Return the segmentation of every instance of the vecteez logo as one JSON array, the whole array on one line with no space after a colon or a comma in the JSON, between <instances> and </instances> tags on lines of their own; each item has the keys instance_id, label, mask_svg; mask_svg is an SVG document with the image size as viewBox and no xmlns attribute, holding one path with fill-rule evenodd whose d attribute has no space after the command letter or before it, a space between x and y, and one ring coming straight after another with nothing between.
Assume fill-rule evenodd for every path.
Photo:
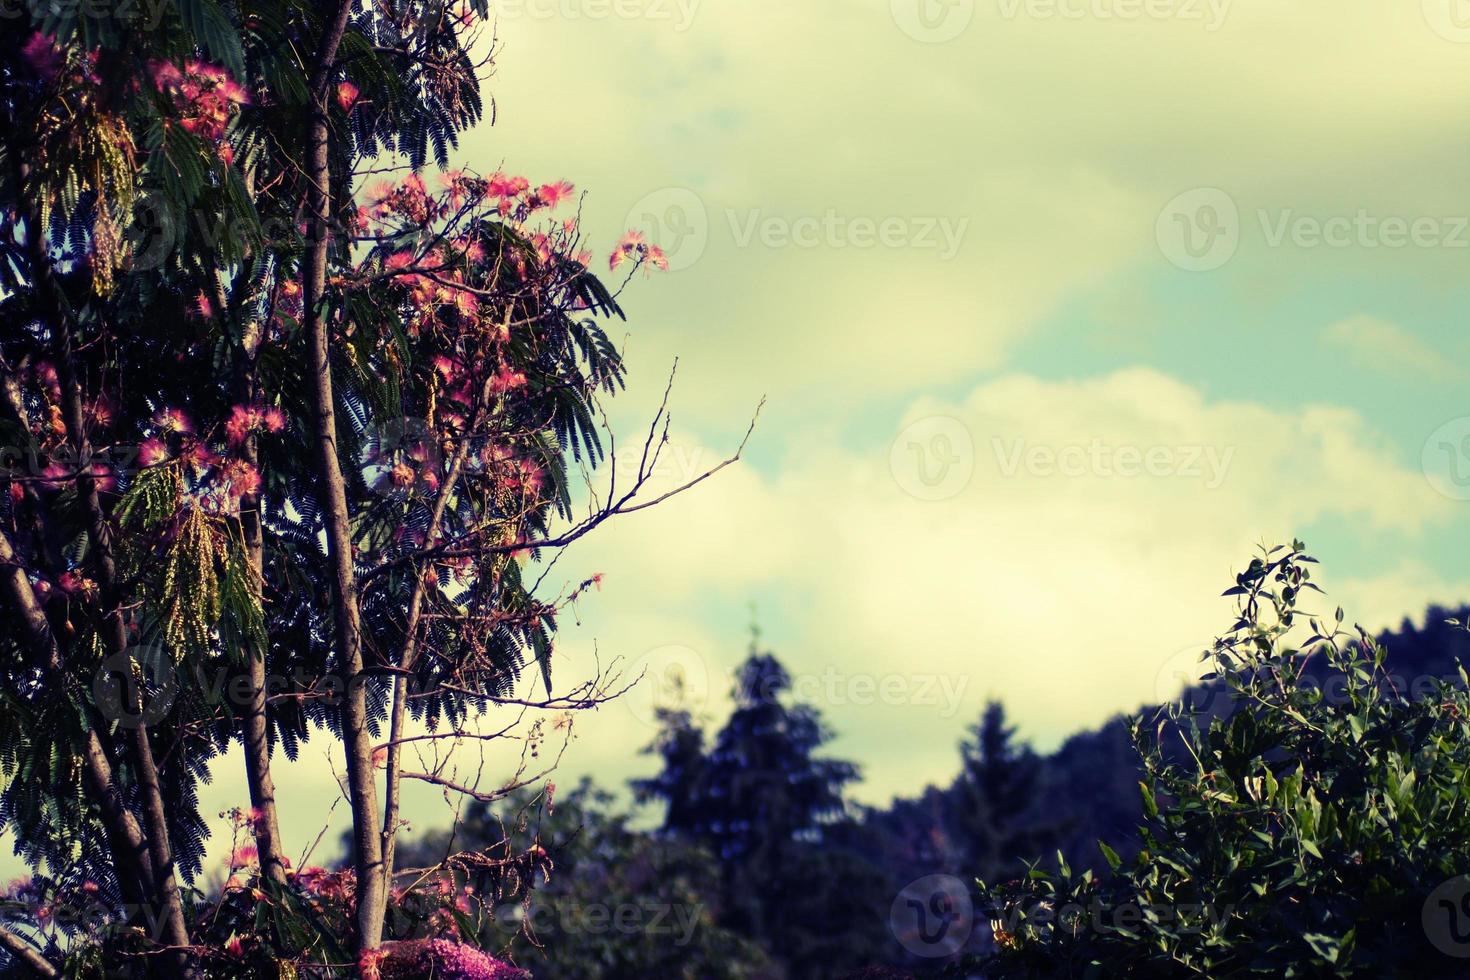
<instances>
[{"instance_id":1,"label":"vecteez logo","mask_svg":"<svg viewBox=\"0 0 1470 980\"><path fill-rule=\"evenodd\" d=\"M974 909L969 890L963 881L953 875L933 874L912 881L900 891L891 904L889 918L890 930L899 943L913 955L925 958L943 958L956 954L968 941L974 929Z\"/></svg>"}]
</instances>

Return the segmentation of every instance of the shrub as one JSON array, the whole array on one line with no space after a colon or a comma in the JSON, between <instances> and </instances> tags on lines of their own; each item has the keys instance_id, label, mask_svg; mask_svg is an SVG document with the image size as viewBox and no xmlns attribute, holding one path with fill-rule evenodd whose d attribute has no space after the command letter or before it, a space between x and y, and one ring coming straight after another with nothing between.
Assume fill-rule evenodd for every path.
<instances>
[{"instance_id":1,"label":"shrub","mask_svg":"<svg viewBox=\"0 0 1470 980\"><path fill-rule=\"evenodd\" d=\"M1063 861L1055 874L1033 868L1026 879L988 888L994 950L980 965L992 977L1241 975L1418 977L1453 975L1456 955L1470 955L1459 920L1470 883L1470 806L1466 796L1470 759L1466 686L1434 680L1423 698L1412 699L1394 685L1384 669L1386 650L1360 627L1346 632L1341 608L1327 621L1300 610L1298 603L1313 591L1312 559L1298 543L1261 552L1225 594L1237 603L1237 620L1206 654L1214 670L1204 679L1224 686L1229 707L1210 716L1185 705L1166 706L1149 723L1136 719L1131 732L1144 762L1142 851L1129 866L1100 841L1110 871L1073 873ZM1306 668L1323 657L1336 683L1301 684Z\"/></svg>"}]
</instances>

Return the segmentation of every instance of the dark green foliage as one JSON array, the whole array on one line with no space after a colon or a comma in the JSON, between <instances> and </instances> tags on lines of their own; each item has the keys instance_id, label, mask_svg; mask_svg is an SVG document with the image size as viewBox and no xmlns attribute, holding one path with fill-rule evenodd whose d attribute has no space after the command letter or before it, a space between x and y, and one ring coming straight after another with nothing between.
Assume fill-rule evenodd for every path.
<instances>
[{"instance_id":1,"label":"dark green foliage","mask_svg":"<svg viewBox=\"0 0 1470 980\"><path fill-rule=\"evenodd\" d=\"M493 850L508 836L535 841L549 851L554 869L519 893L506 894L499 910L491 948L511 944L517 960L531 969L538 980L580 980L587 977L627 980L666 977L676 980L738 980L770 976L771 964L758 947L722 924L719 866L708 851L694 844L653 838L630 827L628 816L615 810L611 796L585 782L544 805L531 794L520 793L495 809L479 803L469 809L453 840L440 832L408 845L403 857L408 867L433 867L457 850Z\"/></svg>"},{"instance_id":2,"label":"dark green foliage","mask_svg":"<svg viewBox=\"0 0 1470 980\"><path fill-rule=\"evenodd\" d=\"M1241 615L1210 652L1216 680L1225 688L1233 711L1211 714L1184 702L1133 728L1144 766L1142 850L1130 863L1103 845L1108 874L1037 873L1024 885L994 890L999 950L986 967L989 975L1014 977L1232 975L1406 977L1445 976L1457 972L1452 934L1436 937L1434 891L1469 871L1470 812L1464 804L1470 785L1470 702L1463 683L1431 682L1421 698L1408 697L1389 681L1386 650L1365 632L1342 630L1343 612L1318 619L1297 607L1314 590L1308 558L1298 546L1262 553L1226 594L1236 596ZM1331 697L1306 679L1312 661L1323 661L1342 684ZM1163 747L1174 741L1187 747L1188 761L1179 763ZM1120 923L1116 909L1138 910Z\"/></svg>"},{"instance_id":3,"label":"dark green foliage","mask_svg":"<svg viewBox=\"0 0 1470 980\"><path fill-rule=\"evenodd\" d=\"M754 649L736 674L734 710L707 753L702 751L703 738L685 713L665 712L663 731L652 748L664 762L660 775L634 783L639 798L665 804L662 837L709 847L720 863L724 921L768 950L791 977L818 977L873 961L884 943L883 920L889 896L885 877L870 859L851 846L856 836L843 788L858 776L855 765L817 755L830 736L816 711L808 705L788 704L789 675L776 658Z\"/></svg>"},{"instance_id":4,"label":"dark green foliage","mask_svg":"<svg viewBox=\"0 0 1470 980\"><path fill-rule=\"evenodd\" d=\"M948 797L947 827L961 854L961 867L988 880L1006 879L1020 873L1026 864L1053 849L1058 835L1053 819L1034 811L1044 772L1040 759L1026 746L1014 743L1014 729L1007 725L1003 705L992 701L961 747L962 771Z\"/></svg>"}]
</instances>

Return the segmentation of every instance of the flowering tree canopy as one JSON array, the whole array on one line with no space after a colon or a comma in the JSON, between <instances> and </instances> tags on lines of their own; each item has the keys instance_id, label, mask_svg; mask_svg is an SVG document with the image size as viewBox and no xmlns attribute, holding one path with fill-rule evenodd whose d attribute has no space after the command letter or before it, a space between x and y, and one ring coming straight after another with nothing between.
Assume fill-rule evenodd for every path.
<instances>
[{"instance_id":1,"label":"flowering tree canopy","mask_svg":"<svg viewBox=\"0 0 1470 980\"><path fill-rule=\"evenodd\" d=\"M552 693L552 642L559 610L592 583L545 596L530 564L616 515L658 503L642 493L666 439L667 415L655 419L638 466L576 504L575 483L607 453L598 400L622 387L624 364L602 324L623 315L615 293L592 273L571 183L447 168L459 134L481 119L485 4L181 0L144 26L131 6L27 4L0 36L0 442L7 447L0 504L1 815L35 874L23 887L35 912L0 930L0 946L42 974L263 975L263 971L354 969L365 975L512 976L515 971L469 947L475 923L461 904L432 936L393 868L404 778L487 799L538 777L530 762L489 793L456 776L446 753L420 769L408 764L418 745L441 738L510 737L511 724L480 734L470 723L493 704L577 709L617 693L605 674ZM342 742L354 864L343 872L295 870L283 850L270 761L323 728ZM250 798L234 828L247 836L223 895L205 896L200 879L208 826L196 790L222 752L240 743ZM610 270L666 268L662 252L632 231L610 250ZM522 875L546 870L536 847L482 859ZM516 697L521 668L533 665L545 698ZM195 678L224 675L240 697L214 698ZM58 908L86 908L63 925Z\"/></svg>"}]
</instances>

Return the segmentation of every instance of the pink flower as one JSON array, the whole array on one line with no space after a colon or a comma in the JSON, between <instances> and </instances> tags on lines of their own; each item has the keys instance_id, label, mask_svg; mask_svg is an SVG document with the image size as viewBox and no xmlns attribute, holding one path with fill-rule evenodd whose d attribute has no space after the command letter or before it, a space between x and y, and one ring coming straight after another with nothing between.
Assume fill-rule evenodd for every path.
<instances>
[{"instance_id":1,"label":"pink flower","mask_svg":"<svg viewBox=\"0 0 1470 980\"><path fill-rule=\"evenodd\" d=\"M22 48L22 54L39 77L46 82L54 80L59 74L62 64L62 54L53 39L37 31Z\"/></svg>"},{"instance_id":2,"label":"pink flower","mask_svg":"<svg viewBox=\"0 0 1470 980\"><path fill-rule=\"evenodd\" d=\"M650 266L666 271L669 266L668 259L661 247L647 242L641 232L634 230L624 235L615 248L609 259L609 270L616 270L624 261L635 257L647 262Z\"/></svg>"},{"instance_id":3,"label":"pink flower","mask_svg":"<svg viewBox=\"0 0 1470 980\"><path fill-rule=\"evenodd\" d=\"M226 439L233 445L241 445L250 434L263 430L273 434L282 431L286 424L286 417L279 408L259 406L236 405L232 407L230 417L225 424Z\"/></svg>"},{"instance_id":4,"label":"pink flower","mask_svg":"<svg viewBox=\"0 0 1470 980\"><path fill-rule=\"evenodd\" d=\"M109 493L115 490L117 486L117 476L111 467L101 462L94 462L89 471L96 487L100 492Z\"/></svg>"},{"instance_id":5,"label":"pink flower","mask_svg":"<svg viewBox=\"0 0 1470 980\"><path fill-rule=\"evenodd\" d=\"M448 290L451 305L455 308L458 313L465 317L474 317L479 310L479 300L476 295L463 289L452 289Z\"/></svg>"},{"instance_id":6,"label":"pink flower","mask_svg":"<svg viewBox=\"0 0 1470 980\"><path fill-rule=\"evenodd\" d=\"M445 980L530 980L530 974L487 954L474 946L445 939L428 939L385 943L382 948L383 956L378 964L383 980L408 980L431 976Z\"/></svg>"},{"instance_id":7,"label":"pink flower","mask_svg":"<svg viewBox=\"0 0 1470 980\"><path fill-rule=\"evenodd\" d=\"M58 578L58 586L64 591L71 594L90 592L94 585L91 580L68 570Z\"/></svg>"},{"instance_id":8,"label":"pink flower","mask_svg":"<svg viewBox=\"0 0 1470 980\"><path fill-rule=\"evenodd\" d=\"M193 431L192 423L181 409L173 408L166 408L155 414L153 421L164 433L189 433Z\"/></svg>"},{"instance_id":9,"label":"pink flower","mask_svg":"<svg viewBox=\"0 0 1470 980\"><path fill-rule=\"evenodd\" d=\"M466 241L462 239L455 243L461 250L463 259L467 262L473 264L482 261L485 256L485 250L483 244L478 240Z\"/></svg>"},{"instance_id":10,"label":"pink flower","mask_svg":"<svg viewBox=\"0 0 1470 980\"><path fill-rule=\"evenodd\" d=\"M173 63L156 61L150 64L148 69L157 90L174 101L179 117L179 126L204 140L217 143L222 140L231 118L239 105L249 103L248 93L221 68L192 58L181 69Z\"/></svg>"},{"instance_id":11,"label":"pink flower","mask_svg":"<svg viewBox=\"0 0 1470 980\"><path fill-rule=\"evenodd\" d=\"M529 189L529 182L525 177L519 176L508 177L502 173L496 173L489 178L488 187L488 194L493 197L506 198L514 198Z\"/></svg>"},{"instance_id":12,"label":"pink flower","mask_svg":"<svg viewBox=\"0 0 1470 980\"><path fill-rule=\"evenodd\" d=\"M147 67L156 89L162 92L182 84L184 77L179 68L170 62L160 61L154 61Z\"/></svg>"},{"instance_id":13,"label":"pink flower","mask_svg":"<svg viewBox=\"0 0 1470 980\"><path fill-rule=\"evenodd\" d=\"M37 382L46 388L48 392L55 401L60 399L60 390L59 377L56 367L50 361L42 361L35 364L34 373Z\"/></svg>"},{"instance_id":14,"label":"pink flower","mask_svg":"<svg viewBox=\"0 0 1470 980\"><path fill-rule=\"evenodd\" d=\"M245 460L230 460L221 469L221 476L227 481L229 496L236 500L242 497L258 493L260 486L260 476L255 467Z\"/></svg>"},{"instance_id":15,"label":"pink flower","mask_svg":"<svg viewBox=\"0 0 1470 980\"><path fill-rule=\"evenodd\" d=\"M48 489L59 489L70 481L73 475L72 468L57 461L52 461L41 471L42 485Z\"/></svg>"},{"instance_id":16,"label":"pink flower","mask_svg":"<svg viewBox=\"0 0 1470 980\"><path fill-rule=\"evenodd\" d=\"M609 269L614 271L626 260L640 253L645 246L645 240L641 232L634 230L629 230L615 247L609 258Z\"/></svg>"},{"instance_id":17,"label":"pink flower","mask_svg":"<svg viewBox=\"0 0 1470 980\"><path fill-rule=\"evenodd\" d=\"M252 407L241 405L234 405L231 411L230 419L225 423L226 436L231 445L241 445L259 424L259 416L257 410Z\"/></svg>"},{"instance_id":18,"label":"pink flower","mask_svg":"<svg viewBox=\"0 0 1470 980\"><path fill-rule=\"evenodd\" d=\"M542 185L536 192L536 197L539 203L548 208L555 208L572 195L574 190L574 185L564 179L556 182Z\"/></svg>"},{"instance_id":19,"label":"pink flower","mask_svg":"<svg viewBox=\"0 0 1470 980\"><path fill-rule=\"evenodd\" d=\"M523 373L513 371L508 367L502 366L490 381L490 390L497 394L503 394L522 386L527 382Z\"/></svg>"},{"instance_id":20,"label":"pink flower","mask_svg":"<svg viewBox=\"0 0 1470 980\"><path fill-rule=\"evenodd\" d=\"M168 459L168 450L165 444L159 439L150 437L140 445L138 458L141 465L145 467L152 467L164 462Z\"/></svg>"},{"instance_id":21,"label":"pink flower","mask_svg":"<svg viewBox=\"0 0 1470 980\"><path fill-rule=\"evenodd\" d=\"M256 846L248 843L235 848L229 858L231 870L254 865L258 860L258 854Z\"/></svg>"},{"instance_id":22,"label":"pink flower","mask_svg":"<svg viewBox=\"0 0 1470 980\"><path fill-rule=\"evenodd\" d=\"M335 97L338 104L344 112L350 111L358 99L360 92L359 88L351 82L345 80L337 84Z\"/></svg>"}]
</instances>

